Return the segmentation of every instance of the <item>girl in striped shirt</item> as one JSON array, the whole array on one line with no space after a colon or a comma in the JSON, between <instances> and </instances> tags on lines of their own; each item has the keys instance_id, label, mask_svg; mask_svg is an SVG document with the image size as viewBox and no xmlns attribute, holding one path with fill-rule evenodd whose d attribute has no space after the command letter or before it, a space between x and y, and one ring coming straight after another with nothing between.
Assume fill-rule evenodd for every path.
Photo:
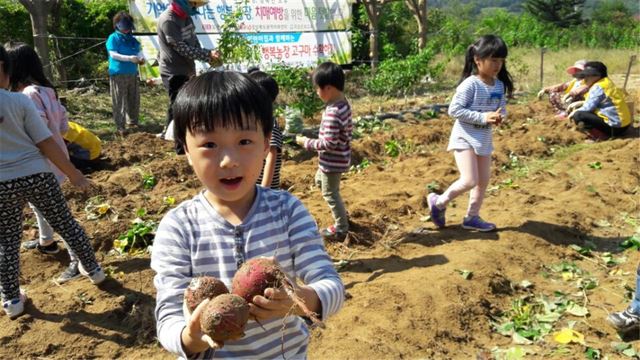
<instances>
[{"instance_id":1,"label":"girl in striped shirt","mask_svg":"<svg viewBox=\"0 0 640 360\"><path fill-rule=\"evenodd\" d=\"M499 125L505 117L506 94L510 97L513 91L513 83L504 63L508 52L505 42L499 37L494 35L485 35L467 48L462 78L449 107L449 115L456 119L452 131L447 151L452 151L461 177L455 182L441 195L430 193L428 197L431 219L438 228L443 228L446 223L445 214L446 206L451 200L470 189L469 208L461 226L466 229L482 231L491 231L496 228L495 224L483 220L479 215L480 209L490 177L491 154L493 150L492 139L492 128Z\"/></svg>"},{"instance_id":2,"label":"girl in striped shirt","mask_svg":"<svg viewBox=\"0 0 640 360\"><path fill-rule=\"evenodd\" d=\"M249 313L259 321L249 320L245 328L245 337L217 344L202 332L199 319L206 302L201 303L190 316L183 314L183 295L193 277L201 275L215 276L231 288L232 277L244 262L254 257L274 257L291 279L299 279L304 285L298 286L296 292L309 308L325 319L339 310L344 300L344 286L326 251L313 219L298 199L286 191L275 191L255 184L269 148L269 136L273 124L271 99L259 85L246 75L231 71L206 73L191 80L182 88L174 103L175 139L184 144L187 158L204 187L202 192L168 212L161 221L154 240L151 265L155 271L157 335L159 340L166 349L182 358L295 359L305 359L309 338L309 332L300 312L282 289L268 288L263 295L254 297Z\"/></svg>"}]
</instances>

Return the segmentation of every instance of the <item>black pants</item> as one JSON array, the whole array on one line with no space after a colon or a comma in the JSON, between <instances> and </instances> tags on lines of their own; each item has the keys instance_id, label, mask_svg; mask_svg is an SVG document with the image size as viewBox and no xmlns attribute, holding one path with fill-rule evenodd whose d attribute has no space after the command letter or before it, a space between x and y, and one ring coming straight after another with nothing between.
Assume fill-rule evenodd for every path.
<instances>
[{"instance_id":1,"label":"black pants","mask_svg":"<svg viewBox=\"0 0 640 360\"><path fill-rule=\"evenodd\" d=\"M619 136L623 134L628 130L629 126L619 128L615 128L610 126L600 117L593 112L583 111L577 111L573 117L574 122L577 124L581 122L584 124L584 128L588 130L593 129L599 130L607 135L611 137Z\"/></svg>"},{"instance_id":2,"label":"black pants","mask_svg":"<svg viewBox=\"0 0 640 360\"><path fill-rule=\"evenodd\" d=\"M191 78L185 75L161 75L162 81L164 86L168 93L170 99L170 103L167 111L166 122L165 127L169 125L173 118L173 110L172 108L175 100L180 90L185 83ZM178 154L184 154L184 148L182 144L176 138L174 146L175 152Z\"/></svg>"},{"instance_id":3,"label":"black pants","mask_svg":"<svg viewBox=\"0 0 640 360\"><path fill-rule=\"evenodd\" d=\"M101 170L102 168L99 158L92 160L84 159L70 155L70 160L74 166L84 174L90 173L94 171Z\"/></svg>"},{"instance_id":4,"label":"black pants","mask_svg":"<svg viewBox=\"0 0 640 360\"><path fill-rule=\"evenodd\" d=\"M3 301L18 298L19 292L20 240L22 236L23 214L24 205L29 202L35 206L44 216L56 233L60 234L66 243L77 255L86 271L92 271L99 266L89 240L84 230L73 217L58 183L53 173L40 173L0 182L0 236L0 294Z\"/></svg>"}]
</instances>

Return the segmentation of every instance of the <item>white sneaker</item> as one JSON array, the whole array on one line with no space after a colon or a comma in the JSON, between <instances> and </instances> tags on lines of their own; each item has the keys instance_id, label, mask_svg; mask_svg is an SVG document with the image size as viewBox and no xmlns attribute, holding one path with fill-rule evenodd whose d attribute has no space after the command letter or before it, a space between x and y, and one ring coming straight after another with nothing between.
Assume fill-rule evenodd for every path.
<instances>
[{"instance_id":1,"label":"white sneaker","mask_svg":"<svg viewBox=\"0 0 640 360\"><path fill-rule=\"evenodd\" d=\"M25 291L21 287L19 298L8 300L3 302L3 308L5 312L12 320L16 318L21 315L24 311L24 305L27 299Z\"/></svg>"},{"instance_id":2,"label":"white sneaker","mask_svg":"<svg viewBox=\"0 0 640 360\"><path fill-rule=\"evenodd\" d=\"M78 268L81 274L89 278L92 283L96 285L101 283L105 280L106 276L104 272L98 264L98 267L90 272L87 272L84 268L82 264L83 263L80 263Z\"/></svg>"}]
</instances>

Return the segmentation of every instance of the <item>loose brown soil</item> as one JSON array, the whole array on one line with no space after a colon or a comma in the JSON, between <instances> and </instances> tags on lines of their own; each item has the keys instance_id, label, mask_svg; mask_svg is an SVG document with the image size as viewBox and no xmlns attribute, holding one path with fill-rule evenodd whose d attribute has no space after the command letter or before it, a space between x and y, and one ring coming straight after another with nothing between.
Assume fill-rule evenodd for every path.
<instances>
[{"instance_id":1,"label":"loose brown soil","mask_svg":"<svg viewBox=\"0 0 640 360\"><path fill-rule=\"evenodd\" d=\"M326 321L327 329L313 332L308 356L313 359L392 359L405 358L470 359L498 347L505 349L512 346L511 339L493 332L489 317L509 308L512 300L524 294L514 285L526 279L535 285L533 293L551 295L556 289L571 293L573 284L542 277L543 266L570 260L599 279L599 286L588 292L588 318L562 318L556 327L566 326L568 320L578 320L574 328L585 335L587 344L612 358L618 358L609 343L620 340L604 320L608 312L625 308L623 282L632 285L639 254L628 251L622 254L616 245L635 232L640 220L640 145L637 125L626 138L586 145L584 135L552 117L550 107L541 101L509 105L509 124L496 133L492 186L482 209L482 216L498 224L500 231L489 233L468 232L459 226L467 205L466 195L455 200L448 211L448 228L438 231L425 219L427 184L444 189L458 177L452 155L444 151L452 121L443 113L436 119L424 120L409 116L405 121L391 121L391 130L369 134L354 142L354 164L366 159L372 164L362 171L346 174L341 188L352 222L347 244L328 242L327 247L334 260L346 260L341 272L349 297L340 313ZM65 253L52 257L34 252L21 252L21 281L30 298L25 315L13 321L0 315L0 358L140 358L169 359L174 357L160 347L155 337L153 274L147 255L121 257L108 254L114 240L128 229L138 207L147 209L147 217L158 221L167 210L163 197L172 196L179 202L192 197L201 187L183 156L173 156L171 145L145 133L137 133L104 144L105 168L90 175L96 187L85 193L63 186L70 206L89 234L99 258L112 276L98 288L83 278L58 287L52 281L69 263ZM289 148L282 175L286 187L302 200L321 227L331 224L331 215L317 188L312 187L318 159ZM628 258L619 268L628 273L614 274L595 258L583 259L569 245L584 245L589 241L596 245L596 255L608 250ZM86 220L85 207L88 198L101 194L119 214L116 222L106 218L95 221ZM557 346L550 334L543 342L528 346L537 358L549 357ZM405 152L395 158L385 155L384 144L392 138L405 145ZM584 346L571 344L563 358L584 358ZM142 173L152 173L159 181L151 191L142 188ZM24 239L35 237L34 220L28 215ZM473 271L471 279L465 280L458 272L461 268ZM601 170L587 166L600 161Z\"/></svg>"}]
</instances>

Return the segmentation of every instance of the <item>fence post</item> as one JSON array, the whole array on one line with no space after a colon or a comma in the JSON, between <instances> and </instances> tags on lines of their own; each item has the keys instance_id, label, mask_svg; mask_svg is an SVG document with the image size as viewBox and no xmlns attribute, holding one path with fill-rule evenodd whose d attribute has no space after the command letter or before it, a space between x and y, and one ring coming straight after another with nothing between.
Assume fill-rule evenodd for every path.
<instances>
[{"instance_id":1,"label":"fence post","mask_svg":"<svg viewBox=\"0 0 640 360\"><path fill-rule=\"evenodd\" d=\"M544 55L547 49L545 47L541 47L540 50L540 88L542 89L544 84L543 80L544 76Z\"/></svg>"},{"instance_id":2,"label":"fence post","mask_svg":"<svg viewBox=\"0 0 640 360\"><path fill-rule=\"evenodd\" d=\"M626 90L627 84L630 74L631 68L633 64L636 59L636 55L635 54L630 56L628 67L625 77L625 79L623 89Z\"/></svg>"}]
</instances>

